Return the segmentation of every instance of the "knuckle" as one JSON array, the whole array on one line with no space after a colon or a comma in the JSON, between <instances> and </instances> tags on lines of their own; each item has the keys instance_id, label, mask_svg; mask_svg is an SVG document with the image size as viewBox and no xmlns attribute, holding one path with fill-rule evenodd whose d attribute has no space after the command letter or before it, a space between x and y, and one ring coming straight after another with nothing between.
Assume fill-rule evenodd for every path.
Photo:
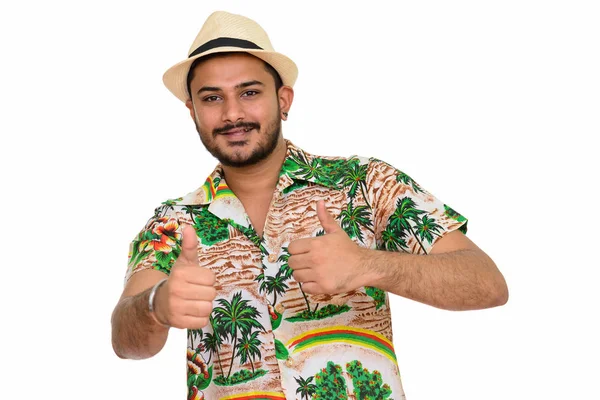
<instances>
[{"instance_id":1,"label":"knuckle","mask_svg":"<svg viewBox=\"0 0 600 400\"><path fill-rule=\"evenodd\" d=\"M208 317L210 314L212 310L212 303L204 301L200 303L198 307L199 311L199 316L202 317Z\"/></svg>"},{"instance_id":2,"label":"knuckle","mask_svg":"<svg viewBox=\"0 0 600 400\"><path fill-rule=\"evenodd\" d=\"M217 294L217 290L213 287L212 286L206 288L207 294L207 296L211 302L216 298Z\"/></svg>"},{"instance_id":3,"label":"knuckle","mask_svg":"<svg viewBox=\"0 0 600 400\"><path fill-rule=\"evenodd\" d=\"M199 319L197 325L197 329L201 329L207 326L208 324L208 318L204 317L203 317Z\"/></svg>"},{"instance_id":4,"label":"knuckle","mask_svg":"<svg viewBox=\"0 0 600 400\"><path fill-rule=\"evenodd\" d=\"M292 256L288 258L288 266L293 269L295 268L296 264L296 258L293 256Z\"/></svg>"},{"instance_id":5,"label":"knuckle","mask_svg":"<svg viewBox=\"0 0 600 400\"><path fill-rule=\"evenodd\" d=\"M207 285L214 285L216 281L216 275L212 270L208 269L204 269L205 273L205 277Z\"/></svg>"},{"instance_id":6,"label":"knuckle","mask_svg":"<svg viewBox=\"0 0 600 400\"><path fill-rule=\"evenodd\" d=\"M319 264L321 261L321 255L316 252L311 252L310 257L310 262L313 264Z\"/></svg>"}]
</instances>

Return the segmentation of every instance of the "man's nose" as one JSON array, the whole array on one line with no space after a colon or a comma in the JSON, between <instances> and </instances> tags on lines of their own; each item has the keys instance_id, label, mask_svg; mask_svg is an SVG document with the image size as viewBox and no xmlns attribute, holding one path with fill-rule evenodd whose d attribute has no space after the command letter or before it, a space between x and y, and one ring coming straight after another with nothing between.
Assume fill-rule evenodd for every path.
<instances>
[{"instance_id":1,"label":"man's nose","mask_svg":"<svg viewBox=\"0 0 600 400\"><path fill-rule=\"evenodd\" d=\"M239 99L231 99L224 102L223 119L224 122L228 122L234 124L239 120L244 120L245 116L245 112L242 104Z\"/></svg>"}]
</instances>

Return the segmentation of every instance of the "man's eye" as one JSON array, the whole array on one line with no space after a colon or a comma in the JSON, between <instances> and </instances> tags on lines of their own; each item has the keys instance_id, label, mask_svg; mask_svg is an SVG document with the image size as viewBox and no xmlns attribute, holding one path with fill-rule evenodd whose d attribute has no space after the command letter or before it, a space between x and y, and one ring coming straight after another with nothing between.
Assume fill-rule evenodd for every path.
<instances>
[{"instance_id":1,"label":"man's eye","mask_svg":"<svg viewBox=\"0 0 600 400\"><path fill-rule=\"evenodd\" d=\"M208 96L203 99L203 101L208 102L213 102L218 100L220 98L217 96Z\"/></svg>"},{"instance_id":2,"label":"man's eye","mask_svg":"<svg viewBox=\"0 0 600 400\"><path fill-rule=\"evenodd\" d=\"M254 90L250 90L245 92L241 95L244 96L248 97L250 96L254 96L258 94L259 92Z\"/></svg>"}]
</instances>

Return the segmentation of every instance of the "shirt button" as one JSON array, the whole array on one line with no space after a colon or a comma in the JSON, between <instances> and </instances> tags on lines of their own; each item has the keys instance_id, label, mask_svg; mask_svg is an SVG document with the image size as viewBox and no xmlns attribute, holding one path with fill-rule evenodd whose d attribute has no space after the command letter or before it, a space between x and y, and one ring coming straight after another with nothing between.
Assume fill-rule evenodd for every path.
<instances>
[{"instance_id":1,"label":"shirt button","mask_svg":"<svg viewBox=\"0 0 600 400\"><path fill-rule=\"evenodd\" d=\"M283 314L285 307L282 303L278 303L275 307L276 312L280 314Z\"/></svg>"},{"instance_id":2,"label":"shirt button","mask_svg":"<svg viewBox=\"0 0 600 400\"><path fill-rule=\"evenodd\" d=\"M272 253L268 257L268 261L271 263L275 263L277 260L277 255Z\"/></svg>"},{"instance_id":3,"label":"shirt button","mask_svg":"<svg viewBox=\"0 0 600 400\"><path fill-rule=\"evenodd\" d=\"M288 357L285 362L286 366L289 368L293 367L294 363L292 358L290 357Z\"/></svg>"}]
</instances>

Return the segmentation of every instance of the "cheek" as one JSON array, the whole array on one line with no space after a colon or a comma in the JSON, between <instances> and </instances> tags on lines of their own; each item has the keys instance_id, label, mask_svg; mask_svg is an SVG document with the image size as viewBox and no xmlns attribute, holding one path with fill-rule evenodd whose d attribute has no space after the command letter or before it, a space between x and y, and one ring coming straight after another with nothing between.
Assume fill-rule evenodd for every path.
<instances>
[{"instance_id":1,"label":"cheek","mask_svg":"<svg viewBox=\"0 0 600 400\"><path fill-rule=\"evenodd\" d=\"M278 103L270 101L271 102L266 102L259 105L253 106L248 112L254 120L260 121L262 125L269 124L273 119L278 118L279 114L278 107Z\"/></svg>"},{"instance_id":2,"label":"cheek","mask_svg":"<svg viewBox=\"0 0 600 400\"><path fill-rule=\"evenodd\" d=\"M210 110L209 112L204 111L196 113L195 121L198 127L202 130L208 132L212 132L213 129L220 126L219 122L220 122L218 117L214 110Z\"/></svg>"}]
</instances>

